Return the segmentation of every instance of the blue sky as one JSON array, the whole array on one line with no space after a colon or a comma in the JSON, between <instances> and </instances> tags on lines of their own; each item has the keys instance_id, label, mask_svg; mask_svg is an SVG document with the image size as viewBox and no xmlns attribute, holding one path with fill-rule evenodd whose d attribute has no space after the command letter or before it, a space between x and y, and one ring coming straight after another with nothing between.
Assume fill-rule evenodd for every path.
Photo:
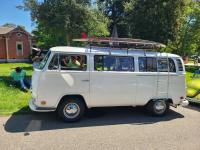
<instances>
[{"instance_id":1,"label":"blue sky","mask_svg":"<svg viewBox=\"0 0 200 150\"><path fill-rule=\"evenodd\" d=\"M33 28L34 30L34 25L31 20L31 18L29 12L26 12L22 10L17 9L16 6L23 3L21 2L24 0L0 0L0 26L6 23L13 23L17 25L21 25L25 26L26 30L29 32L31 32Z\"/></svg>"}]
</instances>

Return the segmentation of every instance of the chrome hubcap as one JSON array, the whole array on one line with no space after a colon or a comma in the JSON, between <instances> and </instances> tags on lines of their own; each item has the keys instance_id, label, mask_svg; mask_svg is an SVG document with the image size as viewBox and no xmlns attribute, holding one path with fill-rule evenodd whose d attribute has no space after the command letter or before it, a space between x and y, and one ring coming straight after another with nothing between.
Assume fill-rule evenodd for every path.
<instances>
[{"instance_id":1,"label":"chrome hubcap","mask_svg":"<svg viewBox=\"0 0 200 150\"><path fill-rule=\"evenodd\" d=\"M64 115L68 118L74 118L78 116L80 112L80 110L79 106L75 103L69 103L64 107L63 111Z\"/></svg>"},{"instance_id":2,"label":"chrome hubcap","mask_svg":"<svg viewBox=\"0 0 200 150\"><path fill-rule=\"evenodd\" d=\"M160 100L160 101L155 102L154 106L154 110L158 113L163 113L165 111L166 107L166 105L165 101Z\"/></svg>"}]
</instances>

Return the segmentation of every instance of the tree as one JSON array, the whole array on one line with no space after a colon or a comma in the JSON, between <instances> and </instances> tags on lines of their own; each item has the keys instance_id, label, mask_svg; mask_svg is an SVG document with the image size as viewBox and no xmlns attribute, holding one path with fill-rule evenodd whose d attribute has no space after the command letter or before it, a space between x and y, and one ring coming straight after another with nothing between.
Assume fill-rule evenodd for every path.
<instances>
[{"instance_id":1,"label":"tree","mask_svg":"<svg viewBox=\"0 0 200 150\"><path fill-rule=\"evenodd\" d=\"M37 27L36 29L32 31L33 39L35 42L36 40L36 45L34 45L42 49L49 49L49 48L54 46L58 44L58 42L55 37L47 32L44 32L46 31L40 28L42 27Z\"/></svg>"},{"instance_id":2,"label":"tree","mask_svg":"<svg viewBox=\"0 0 200 150\"><path fill-rule=\"evenodd\" d=\"M172 41L169 42L167 48L168 50L173 52L184 56L191 55L197 52L198 54L200 51L200 45L199 47L200 39L200 3L198 2L191 1L187 8L183 17L183 22L181 27L178 33L176 40Z\"/></svg>"},{"instance_id":3,"label":"tree","mask_svg":"<svg viewBox=\"0 0 200 150\"><path fill-rule=\"evenodd\" d=\"M10 23L6 23L2 26L5 27L10 27L15 28L16 26L16 24Z\"/></svg>"},{"instance_id":4,"label":"tree","mask_svg":"<svg viewBox=\"0 0 200 150\"><path fill-rule=\"evenodd\" d=\"M117 30L119 37L126 37L130 36L129 34L129 30L126 13L125 10L125 4L128 2L130 2L130 0L97 0L97 5L99 10L105 14L110 20L111 23L109 27L110 34L112 34L112 33L114 26L118 29Z\"/></svg>"},{"instance_id":5,"label":"tree","mask_svg":"<svg viewBox=\"0 0 200 150\"><path fill-rule=\"evenodd\" d=\"M178 32L181 27L182 23L182 17L184 14L185 7L187 6L187 2L188 0L153 0L155 1L149 0L132 0L131 3L130 7L128 10L129 18L128 22L130 23L130 28L132 37L139 38L161 42L167 44L169 40L174 41L178 35Z\"/></svg>"},{"instance_id":6,"label":"tree","mask_svg":"<svg viewBox=\"0 0 200 150\"><path fill-rule=\"evenodd\" d=\"M46 0L43 2L39 2L36 0L24 0L23 6L17 8L22 8L31 12L32 20L35 21L38 27L38 34L41 34L40 37L45 37L44 41L48 40L52 42L56 45L69 45L72 38L80 37L81 33L84 32L91 36L107 36L109 33L107 27L109 22L107 18L103 14L96 12L96 10L90 8L90 1L86 0Z\"/></svg>"},{"instance_id":7,"label":"tree","mask_svg":"<svg viewBox=\"0 0 200 150\"><path fill-rule=\"evenodd\" d=\"M5 27L9 27L14 28L19 27L25 30L25 26L21 25L17 25L13 23L6 23L2 26Z\"/></svg>"}]
</instances>

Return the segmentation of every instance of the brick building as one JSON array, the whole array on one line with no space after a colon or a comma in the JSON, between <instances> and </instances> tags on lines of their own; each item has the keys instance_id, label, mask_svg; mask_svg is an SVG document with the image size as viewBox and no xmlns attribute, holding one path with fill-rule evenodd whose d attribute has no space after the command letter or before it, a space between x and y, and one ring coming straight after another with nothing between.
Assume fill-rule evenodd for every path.
<instances>
[{"instance_id":1,"label":"brick building","mask_svg":"<svg viewBox=\"0 0 200 150\"><path fill-rule=\"evenodd\" d=\"M31 35L21 27L17 26L18 27L0 27L0 62L4 62L21 61L27 61L31 53Z\"/></svg>"}]
</instances>

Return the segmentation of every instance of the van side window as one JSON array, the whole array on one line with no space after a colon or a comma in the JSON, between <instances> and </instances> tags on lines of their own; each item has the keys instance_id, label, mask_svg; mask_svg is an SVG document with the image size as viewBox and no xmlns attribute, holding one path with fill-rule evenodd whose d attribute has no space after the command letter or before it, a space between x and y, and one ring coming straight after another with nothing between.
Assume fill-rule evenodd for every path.
<instances>
[{"instance_id":1,"label":"van side window","mask_svg":"<svg viewBox=\"0 0 200 150\"><path fill-rule=\"evenodd\" d=\"M95 56L94 57L94 70L103 71L134 71L134 59L133 57L119 56L107 56L97 55Z\"/></svg>"},{"instance_id":2,"label":"van side window","mask_svg":"<svg viewBox=\"0 0 200 150\"><path fill-rule=\"evenodd\" d=\"M157 71L157 67L156 58L150 57L139 57L138 61L139 59L139 71L142 72L156 72Z\"/></svg>"},{"instance_id":3,"label":"van side window","mask_svg":"<svg viewBox=\"0 0 200 150\"><path fill-rule=\"evenodd\" d=\"M51 52L52 51L48 51L44 58L42 60L37 68L41 70L42 69L44 68L50 56Z\"/></svg>"},{"instance_id":4,"label":"van side window","mask_svg":"<svg viewBox=\"0 0 200 150\"><path fill-rule=\"evenodd\" d=\"M182 63L180 59L176 59L178 66L179 71L183 71L183 67Z\"/></svg>"},{"instance_id":5,"label":"van side window","mask_svg":"<svg viewBox=\"0 0 200 150\"><path fill-rule=\"evenodd\" d=\"M51 70L57 70L59 68L58 55L59 54L55 54L52 58L49 64L48 69Z\"/></svg>"},{"instance_id":6,"label":"van side window","mask_svg":"<svg viewBox=\"0 0 200 150\"><path fill-rule=\"evenodd\" d=\"M167 58L158 58L158 71L161 72L168 72L168 68L169 70L169 72L176 72L176 69L175 64L172 58L168 58L168 60L167 62ZM169 68L168 66L169 64Z\"/></svg>"},{"instance_id":7,"label":"van side window","mask_svg":"<svg viewBox=\"0 0 200 150\"><path fill-rule=\"evenodd\" d=\"M74 55L64 54L60 54L60 69L63 70L74 70L85 71L87 68L87 57L84 55Z\"/></svg>"},{"instance_id":8,"label":"van side window","mask_svg":"<svg viewBox=\"0 0 200 150\"><path fill-rule=\"evenodd\" d=\"M158 72L168 72L168 62L167 58L158 58Z\"/></svg>"},{"instance_id":9,"label":"van side window","mask_svg":"<svg viewBox=\"0 0 200 150\"><path fill-rule=\"evenodd\" d=\"M169 59L169 72L176 72L176 67L173 59L169 58L168 61Z\"/></svg>"},{"instance_id":10,"label":"van side window","mask_svg":"<svg viewBox=\"0 0 200 150\"><path fill-rule=\"evenodd\" d=\"M103 56L94 56L94 70L101 71L105 70L104 69L103 60Z\"/></svg>"}]
</instances>

